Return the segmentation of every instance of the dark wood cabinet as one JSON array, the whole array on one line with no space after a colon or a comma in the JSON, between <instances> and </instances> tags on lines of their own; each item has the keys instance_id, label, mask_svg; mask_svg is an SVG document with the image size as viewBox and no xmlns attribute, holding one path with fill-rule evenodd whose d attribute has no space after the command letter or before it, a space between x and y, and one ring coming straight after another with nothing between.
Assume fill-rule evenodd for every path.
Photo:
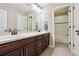
<instances>
[{"instance_id":1,"label":"dark wood cabinet","mask_svg":"<svg viewBox=\"0 0 79 59\"><path fill-rule=\"evenodd\" d=\"M36 51L36 55L38 56L39 55L43 52L42 49L42 47L39 47Z\"/></svg>"},{"instance_id":2,"label":"dark wood cabinet","mask_svg":"<svg viewBox=\"0 0 79 59\"><path fill-rule=\"evenodd\" d=\"M47 37L46 39L46 47L48 47L49 43L49 39Z\"/></svg>"},{"instance_id":3,"label":"dark wood cabinet","mask_svg":"<svg viewBox=\"0 0 79 59\"><path fill-rule=\"evenodd\" d=\"M33 56L34 54L34 44L32 43L27 46L24 46L24 56Z\"/></svg>"},{"instance_id":4,"label":"dark wood cabinet","mask_svg":"<svg viewBox=\"0 0 79 59\"><path fill-rule=\"evenodd\" d=\"M48 47L49 43L49 34L45 34L44 36L43 34L42 41L43 39L42 43L43 41L43 46L42 50L44 50Z\"/></svg>"},{"instance_id":5,"label":"dark wood cabinet","mask_svg":"<svg viewBox=\"0 0 79 59\"><path fill-rule=\"evenodd\" d=\"M32 37L28 38L27 38L20 40L15 41L3 44L0 44L0 55L3 56L35 56L39 55L48 47L49 43L49 33L45 34L44 34Z\"/></svg>"},{"instance_id":6,"label":"dark wood cabinet","mask_svg":"<svg viewBox=\"0 0 79 59\"><path fill-rule=\"evenodd\" d=\"M23 50L22 49L19 49L9 52L3 56L19 56L23 55Z\"/></svg>"},{"instance_id":7,"label":"dark wood cabinet","mask_svg":"<svg viewBox=\"0 0 79 59\"><path fill-rule=\"evenodd\" d=\"M37 38L36 36L36 55L40 55L38 54L42 53L42 43L43 45L42 40L42 36L38 36Z\"/></svg>"},{"instance_id":8,"label":"dark wood cabinet","mask_svg":"<svg viewBox=\"0 0 79 59\"><path fill-rule=\"evenodd\" d=\"M42 42L43 44L42 50L45 50L46 44L45 40L44 38Z\"/></svg>"}]
</instances>

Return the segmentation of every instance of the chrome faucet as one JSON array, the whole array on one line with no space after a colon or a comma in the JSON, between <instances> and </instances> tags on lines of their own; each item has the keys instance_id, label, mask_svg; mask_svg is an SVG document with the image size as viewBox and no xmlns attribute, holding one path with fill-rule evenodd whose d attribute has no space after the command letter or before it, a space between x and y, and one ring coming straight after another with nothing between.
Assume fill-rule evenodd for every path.
<instances>
[{"instance_id":1,"label":"chrome faucet","mask_svg":"<svg viewBox=\"0 0 79 59\"><path fill-rule=\"evenodd\" d=\"M12 31L11 29L7 30L4 31L6 32L11 32L11 35L16 35L18 30L16 28Z\"/></svg>"},{"instance_id":2,"label":"chrome faucet","mask_svg":"<svg viewBox=\"0 0 79 59\"><path fill-rule=\"evenodd\" d=\"M17 29L15 27L14 31L14 35L17 34Z\"/></svg>"},{"instance_id":3,"label":"chrome faucet","mask_svg":"<svg viewBox=\"0 0 79 59\"><path fill-rule=\"evenodd\" d=\"M17 33L17 29L14 29L13 32L10 28L9 31L10 33L11 31L11 35L16 35Z\"/></svg>"}]
</instances>

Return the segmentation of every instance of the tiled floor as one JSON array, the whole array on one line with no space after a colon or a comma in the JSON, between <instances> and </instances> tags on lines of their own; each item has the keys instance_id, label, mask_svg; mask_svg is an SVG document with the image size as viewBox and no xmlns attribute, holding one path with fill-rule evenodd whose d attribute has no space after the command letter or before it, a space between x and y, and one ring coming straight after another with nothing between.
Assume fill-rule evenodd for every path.
<instances>
[{"instance_id":1,"label":"tiled floor","mask_svg":"<svg viewBox=\"0 0 79 59\"><path fill-rule=\"evenodd\" d=\"M68 48L68 45L67 44L57 43L55 48L50 48L52 47L47 48L40 56L73 56L70 52Z\"/></svg>"}]
</instances>

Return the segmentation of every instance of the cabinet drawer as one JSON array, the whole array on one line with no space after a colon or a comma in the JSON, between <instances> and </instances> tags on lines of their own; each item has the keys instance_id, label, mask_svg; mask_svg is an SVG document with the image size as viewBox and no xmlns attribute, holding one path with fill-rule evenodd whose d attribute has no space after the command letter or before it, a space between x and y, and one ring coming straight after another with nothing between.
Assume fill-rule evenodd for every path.
<instances>
[{"instance_id":1,"label":"cabinet drawer","mask_svg":"<svg viewBox=\"0 0 79 59\"><path fill-rule=\"evenodd\" d=\"M13 42L6 44L0 46L0 55L2 55L14 50L19 48L21 45L21 41L17 41Z\"/></svg>"},{"instance_id":2,"label":"cabinet drawer","mask_svg":"<svg viewBox=\"0 0 79 59\"><path fill-rule=\"evenodd\" d=\"M40 36L36 36L35 39L36 37L36 41L39 40L43 39L42 38L41 34Z\"/></svg>"},{"instance_id":3,"label":"cabinet drawer","mask_svg":"<svg viewBox=\"0 0 79 59\"><path fill-rule=\"evenodd\" d=\"M47 39L49 35L47 34L45 34L41 37L47 37Z\"/></svg>"},{"instance_id":4,"label":"cabinet drawer","mask_svg":"<svg viewBox=\"0 0 79 59\"><path fill-rule=\"evenodd\" d=\"M33 56L34 54L34 43L32 43L24 47L24 56Z\"/></svg>"},{"instance_id":5,"label":"cabinet drawer","mask_svg":"<svg viewBox=\"0 0 79 59\"><path fill-rule=\"evenodd\" d=\"M4 55L5 56L20 56L24 54L21 54L21 49L17 49L17 50L12 51ZM23 52L23 51L22 50L22 52Z\"/></svg>"},{"instance_id":6,"label":"cabinet drawer","mask_svg":"<svg viewBox=\"0 0 79 59\"><path fill-rule=\"evenodd\" d=\"M34 42L34 38L29 38L22 40L23 46L26 45L30 44L30 43Z\"/></svg>"}]
</instances>

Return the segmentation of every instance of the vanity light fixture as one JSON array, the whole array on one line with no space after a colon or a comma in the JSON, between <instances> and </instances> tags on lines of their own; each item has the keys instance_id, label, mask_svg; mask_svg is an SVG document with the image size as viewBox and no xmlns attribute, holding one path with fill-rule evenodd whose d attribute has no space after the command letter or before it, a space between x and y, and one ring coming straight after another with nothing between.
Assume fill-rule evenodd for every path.
<instances>
[{"instance_id":1,"label":"vanity light fixture","mask_svg":"<svg viewBox=\"0 0 79 59\"><path fill-rule=\"evenodd\" d=\"M38 12L41 12L42 10L40 6L37 6L39 5L35 3L35 4L32 5L32 9Z\"/></svg>"}]
</instances>

